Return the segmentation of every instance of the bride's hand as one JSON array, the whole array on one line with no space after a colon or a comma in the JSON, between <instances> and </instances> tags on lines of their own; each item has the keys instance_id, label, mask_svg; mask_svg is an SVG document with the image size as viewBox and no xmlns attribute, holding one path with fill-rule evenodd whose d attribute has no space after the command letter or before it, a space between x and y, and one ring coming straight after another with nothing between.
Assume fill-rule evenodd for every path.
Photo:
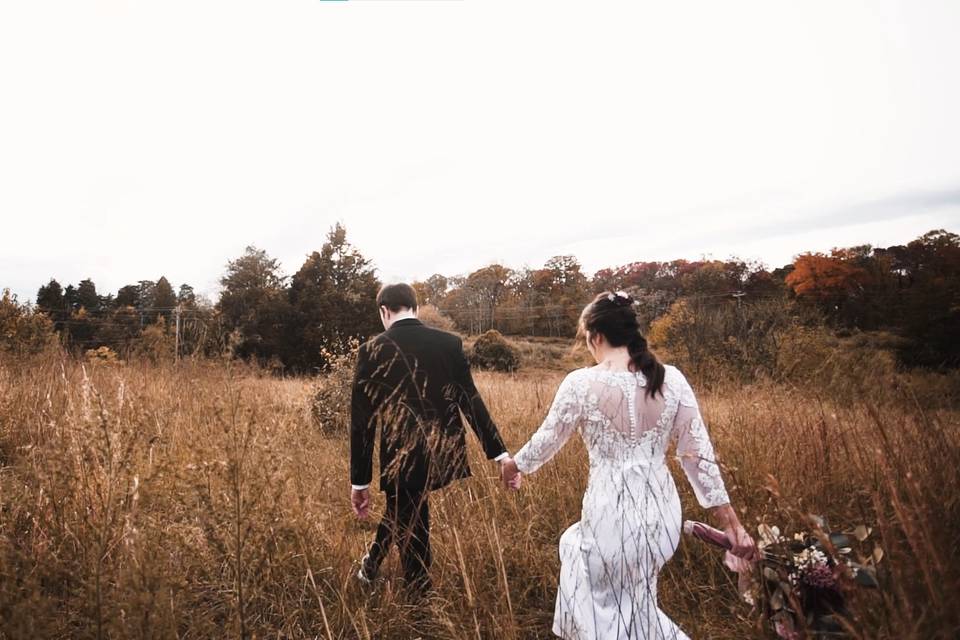
<instances>
[{"instance_id":1,"label":"bride's hand","mask_svg":"<svg viewBox=\"0 0 960 640\"><path fill-rule=\"evenodd\" d=\"M757 548L755 542L738 521L725 527L724 530L728 539L731 543L730 553L745 560L754 561L757 556Z\"/></svg>"},{"instance_id":2,"label":"bride's hand","mask_svg":"<svg viewBox=\"0 0 960 640\"><path fill-rule=\"evenodd\" d=\"M741 524L733 507L728 504L713 508L714 515L720 522L728 540L731 544L730 553L739 558L750 561L754 561L759 557L755 542Z\"/></svg>"},{"instance_id":3,"label":"bride's hand","mask_svg":"<svg viewBox=\"0 0 960 640\"><path fill-rule=\"evenodd\" d=\"M520 489L521 479L521 475L514 460L509 457L501 461L501 479L505 488L516 490Z\"/></svg>"}]
</instances>

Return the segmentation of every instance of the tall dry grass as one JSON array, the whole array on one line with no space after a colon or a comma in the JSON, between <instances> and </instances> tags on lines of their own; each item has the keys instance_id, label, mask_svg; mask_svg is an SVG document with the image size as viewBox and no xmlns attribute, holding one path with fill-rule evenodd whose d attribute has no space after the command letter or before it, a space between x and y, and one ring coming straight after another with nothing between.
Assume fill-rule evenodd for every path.
<instances>
[{"instance_id":1,"label":"tall dry grass","mask_svg":"<svg viewBox=\"0 0 960 640\"><path fill-rule=\"evenodd\" d=\"M36 360L0 364L0 638L548 638L558 573L557 541L561 532L578 518L586 474L585 451L574 440L515 495L500 490L495 468L470 447L475 477L432 495L435 595L424 608L410 605L389 576L398 575L395 554L382 569L387 578L371 596L354 584L355 563L372 537L374 522L356 523L348 507L347 438L316 428L312 380L277 379L240 365L212 363L85 365L54 354ZM864 638L951 638L960 630L960 455L957 411L919 401L909 386L884 388L831 402L783 385L717 388L700 397L734 499L749 524L761 519L787 526L806 510L824 514L836 525L872 523L885 552L882 593L862 593L853 601L854 623ZM660 603L694 638L759 638L716 552L685 540L661 578ZM478 383L512 450L522 444L544 415L563 373L526 371L516 375L478 374ZM685 516L704 518L689 491L683 490Z\"/></svg>"}]
</instances>

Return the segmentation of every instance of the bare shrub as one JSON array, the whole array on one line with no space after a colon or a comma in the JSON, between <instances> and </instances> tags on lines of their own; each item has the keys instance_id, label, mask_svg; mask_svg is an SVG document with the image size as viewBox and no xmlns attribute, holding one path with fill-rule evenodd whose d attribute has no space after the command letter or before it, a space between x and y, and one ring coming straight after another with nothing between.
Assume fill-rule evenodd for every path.
<instances>
[{"instance_id":1,"label":"bare shrub","mask_svg":"<svg viewBox=\"0 0 960 640\"><path fill-rule=\"evenodd\" d=\"M137 340L131 344L130 353L131 357L145 359L152 363L157 364L172 362L175 356L175 337L168 330L164 316L159 316L156 322L144 328Z\"/></svg>"},{"instance_id":2,"label":"bare shrub","mask_svg":"<svg viewBox=\"0 0 960 640\"><path fill-rule=\"evenodd\" d=\"M703 301L692 299L676 301L667 313L653 322L648 337L653 347L663 351L661 355L703 383L713 384L723 380L747 381L763 377L776 377L781 337L800 327L817 322L809 313L782 299L761 300L741 305Z\"/></svg>"},{"instance_id":3,"label":"bare shrub","mask_svg":"<svg viewBox=\"0 0 960 640\"><path fill-rule=\"evenodd\" d=\"M487 369L504 372L512 372L518 370L520 363L520 358L517 350L499 331L489 330L483 334L475 341L470 358L471 364L481 369Z\"/></svg>"},{"instance_id":4,"label":"bare shrub","mask_svg":"<svg viewBox=\"0 0 960 640\"><path fill-rule=\"evenodd\" d=\"M567 372L585 366L590 366L594 363L588 350L569 338L525 337L511 336L510 342L520 356L520 368L533 370L539 372L550 370ZM468 340L464 342L471 350L474 343Z\"/></svg>"},{"instance_id":5,"label":"bare shrub","mask_svg":"<svg viewBox=\"0 0 960 640\"><path fill-rule=\"evenodd\" d=\"M92 364L103 364L105 365L118 364L122 362L119 358L117 353L107 346L101 346L94 349L87 349L84 353L85 358Z\"/></svg>"},{"instance_id":6,"label":"bare shrub","mask_svg":"<svg viewBox=\"0 0 960 640\"><path fill-rule=\"evenodd\" d=\"M419 319L427 326L452 333L456 332L456 324L450 317L442 313L437 307L428 304L420 306L417 314Z\"/></svg>"},{"instance_id":7,"label":"bare shrub","mask_svg":"<svg viewBox=\"0 0 960 640\"><path fill-rule=\"evenodd\" d=\"M880 347L885 341L876 338L871 340L865 336L838 337L824 326L795 327L778 335L779 348L777 355L775 372L778 379L816 389L823 393L844 394L859 390L866 390L871 386L888 386L894 383L897 377L896 355L892 349Z\"/></svg>"},{"instance_id":8,"label":"bare shrub","mask_svg":"<svg viewBox=\"0 0 960 640\"><path fill-rule=\"evenodd\" d=\"M48 317L31 306L21 305L9 289L4 289L0 301L0 352L15 355L26 355L40 353L57 345L57 337L52 323Z\"/></svg>"},{"instance_id":9,"label":"bare shrub","mask_svg":"<svg viewBox=\"0 0 960 640\"><path fill-rule=\"evenodd\" d=\"M323 372L316 378L310 404L310 412L317 428L325 435L347 435L349 430L352 381L360 342L354 339L342 346L324 350L323 359L327 364Z\"/></svg>"}]
</instances>

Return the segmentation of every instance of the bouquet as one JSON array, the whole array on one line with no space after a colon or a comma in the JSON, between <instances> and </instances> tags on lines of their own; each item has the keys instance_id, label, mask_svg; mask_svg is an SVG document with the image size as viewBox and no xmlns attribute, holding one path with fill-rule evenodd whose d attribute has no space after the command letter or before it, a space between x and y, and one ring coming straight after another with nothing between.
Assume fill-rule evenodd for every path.
<instances>
[{"instance_id":1,"label":"bouquet","mask_svg":"<svg viewBox=\"0 0 960 640\"><path fill-rule=\"evenodd\" d=\"M756 564L746 562L727 554L726 565L740 574L739 586L743 599L761 612L770 622L778 637L793 640L808 637L819 639L847 637L849 628L845 604L847 595L857 587L878 588L877 565L883 557L882 549L875 545L866 556L862 552L872 531L862 524L849 532L831 532L823 518L811 515L814 526L810 531L798 531L789 537L782 535L778 527L762 525L758 528L760 559ZM708 543L730 550L730 543L724 533L703 523L688 521L684 525L684 532Z\"/></svg>"}]
</instances>

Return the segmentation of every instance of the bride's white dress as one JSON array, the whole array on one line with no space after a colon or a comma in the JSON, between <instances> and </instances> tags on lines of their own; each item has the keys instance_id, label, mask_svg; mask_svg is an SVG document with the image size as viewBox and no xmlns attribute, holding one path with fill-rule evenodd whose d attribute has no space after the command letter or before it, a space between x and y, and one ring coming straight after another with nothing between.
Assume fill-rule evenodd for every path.
<instances>
[{"instance_id":1,"label":"bride's white dress","mask_svg":"<svg viewBox=\"0 0 960 640\"><path fill-rule=\"evenodd\" d=\"M522 473L531 474L558 452L574 431L580 434L589 452L590 467L588 485L583 497L581 520L567 529L560 538L561 571L552 631L566 640L660 639L679 640L688 638L657 605L657 577L661 568L677 549L682 527L681 508L677 490L664 458L670 444L676 442L676 453L702 507L713 507L730 502L692 389L678 368L667 366L662 395L648 398L643 374L592 367L573 371L562 381L545 421L514 458Z\"/></svg>"}]
</instances>

